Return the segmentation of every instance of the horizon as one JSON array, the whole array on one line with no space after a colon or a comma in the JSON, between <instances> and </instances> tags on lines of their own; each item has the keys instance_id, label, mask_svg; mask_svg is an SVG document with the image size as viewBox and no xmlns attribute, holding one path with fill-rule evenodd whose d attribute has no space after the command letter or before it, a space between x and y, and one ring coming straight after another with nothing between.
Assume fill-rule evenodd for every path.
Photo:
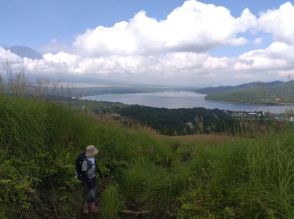
<instances>
[{"instance_id":1,"label":"horizon","mask_svg":"<svg viewBox=\"0 0 294 219\"><path fill-rule=\"evenodd\" d=\"M8 60L14 72L24 71L30 77L42 77L51 79L78 80L90 82L94 80L107 80L125 83L132 83L171 86L199 87L233 85L255 82L286 81L294 78L294 43L293 39L294 31L294 8L293 1L250 1L244 2L240 1L214 0L199 1L193 0L181 1L177 0L156 2L146 0L139 2L132 0L128 0L123 3L116 0L98 2L90 0L86 3L67 1L45 1L41 3L36 0L26 0L22 2L14 0L0 2L0 26L3 33L0 37L0 73L5 74L5 62ZM18 56L6 49L13 45L29 46L43 55L40 59L25 58Z\"/></svg>"}]
</instances>

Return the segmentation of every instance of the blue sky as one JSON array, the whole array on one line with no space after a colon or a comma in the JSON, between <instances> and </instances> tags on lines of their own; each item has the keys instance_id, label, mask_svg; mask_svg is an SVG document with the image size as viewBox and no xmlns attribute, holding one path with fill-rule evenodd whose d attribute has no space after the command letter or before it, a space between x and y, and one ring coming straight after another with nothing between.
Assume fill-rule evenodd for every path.
<instances>
[{"instance_id":1,"label":"blue sky","mask_svg":"<svg viewBox=\"0 0 294 219\"><path fill-rule=\"evenodd\" d=\"M221 84L231 84L259 80L265 81L279 79L283 79L293 72L294 40L294 10L293 1L269 0L248 1L234 0L205 0L201 1L193 0L184 1L179 0L51 0L0 0L0 46L4 52L5 46L20 45L29 46L44 54L43 59L39 60L32 60L11 56L16 69L22 66L27 72L32 74L36 73L48 76L63 74L71 76L78 75L95 75L99 78L103 78L137 82L144 81L152 83L160 81L169 84L194 84L198 85Z\"/></svg>"},{"instance_id":2,"label":"blue sky","mask_svg":"<svg viewBox=\"0 0 294 219\"><path fill-rule=\"evenodd\" d=\"M111 26L116 22L123 20L128 20L133 17L136 12L143 10L147 12L148 16L162 20L175 8L182 4L184 0L90 0L4 0L0 0L0 27L1 31L0 40L0 45L24 45L29 46L37 50L41 50L43 45L47 44L50 40L55 39L69 43L73 40L75 36L89 28L93 28L99 25L107 26ZM205 0L201 2L216 4L227 7L234 16L239 16L243 9L247 7L254 13L258 13L263 10L277 7L286 1L276 0L250 0L246 1L240 0Z\"/></svg>"},{"instance_id":3,"label":"blue sky","mask_svg":"<svg viewBox=\"0 0 294 219\"><path fill-rule=\"evenodd\" d=\"M107 26L111 26L116 22L132 18L135 13L141 10L145 10L150 16L162 19L172 10L177 6L181 5L182 1L178 0L123 0L125 1L117 0L64 0L0 0L0 24L1 29L0 42L10 45L19 44L30 46L36 49L40 49L43 45L47 43L52 39L57 39L69 42L73 40L76 34L83 32L88 28L93 28L99 25Z\"/></svg>"}]
</instances>

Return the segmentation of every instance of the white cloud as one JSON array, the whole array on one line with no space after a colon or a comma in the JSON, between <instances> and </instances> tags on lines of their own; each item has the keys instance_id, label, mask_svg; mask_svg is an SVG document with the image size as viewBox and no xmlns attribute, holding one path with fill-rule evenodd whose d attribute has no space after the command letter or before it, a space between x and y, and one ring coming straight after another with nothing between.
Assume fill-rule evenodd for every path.
<instances>
[{"instance_id":1,"label":"white cloud","mask_svg":"<svg viewBox=\"0 0 294 219\"><path fill-rule=\"evenodd\" d=\"M294 71L292 70L284 70L286 71L281 71L279 72L279 76L283 77L289 80L294 80Z\"/></svg>"},{"instance_id":2,"label":"white cloud","mask_svg":"<svg viewBox=\"0 0 294 219\"><path fill-rule=\"evenodd\" d=\"M15 68L20 69L22 68L22 58L21 58L16 55L12 53L8 50L3 49L5 48L0 47L0 74L5 74L10 72L14 70Z\"/></svg>"},{"instance_id":3,"label":"white cloud","mask_svg":"<svg viewBox=\"0 0 294 219\"><path fill-rule=\"evenodd\" d=\"M153 18L148 17L144 11L138 13L128 22L124 21L116 23L114 26L110 27L99 26L94 29L90 29L77 37L73 44L77 52L85 56L89 56L93 57L113 54L117 55L152 54L168 52L185 52L189 51L196 52L202 52L219 45L229 44L238 45L243 45L247 43L246 39L237 35L246 31L254 26L256 18L248 9L245 9L240 17L235 18L231 15L229 10L223 7L210 4L205 4L194 0L184 1L182 6L177 8L170 13L165 20L159 21Z\"/></svg>"},{"instance_id":4,"label":"white cloud","mask_svg":"<svg viewBox=\"0 0 294 219\"><path fill-rule=\"evenodd\" d=\"M57 53L61 51L65 51L70 52L72 49L70 44L64 41L61 41L55 38L51 39L49 43L43 46L42 45L41 51L45 53L47 53L52 52Z\"/></svg>"},{"instance_id":5,"label":"white cloud","mask_svg":"<svg viewBox=\"0 0 294 219\"><path fill-rule=\"evenodd\" d=\"M283 77L294 70L294 21L294 6L290 3L285 3L278 9L267 11L263 13L257 18L246 8L239 17L233 17L227 8L210 4L206 4L193 0L186 0L181 7L174 9L163 21L148 17L144 11L138 12L130 21L121 21L110 27L99 26L89 30L77 36L71 47L65 46L57 40L53 40L48 46L57 52L44 54L42 59L36 60L21 58L0 48L0 58L8 57L14 69L24 68L26 72L47 75L55 74L82 75L94 74L116 80L125 79L135 80L139 82L158 83L164 82L183 83L196 83L212 84L224 82L259 80L265 80L276 77ZM276 40L267 48L262 48L246 52L235 57L215 57L209 54L210 49L220 46L226 50L226 45L241 46L248 43L247 36L253 33L255 39L250 42L259 46L263 39L257 30L272 34Z\"/></svg>"},{"instance_id":6,"label":"white cloud","mask_svg":"<svg viewBox=\"0 0 294 219\"><path fill-rule=\"evenodd\" d=\"M16 55L8 50L3 49L5 48L0 47L0 58L2 61L1 65L2 64L6 64L4 63L8 61L11 63L16 63L20 61L22 59Z\"/></svg>"},{"instance_id":7,"label":"white cloud","mask_svg":"<svg viewBox=\"0 0 294 219\"><path fill-rule=\"evenodd\" d=\"M269 33L273 35L276 41L279 41L294 45L294 12L294 7L291 2L287 2L287 3L282 4L279 9L269 10L263 13L261 13L260 17L258 20L258 25L261 30L265 32Z\"/></svg>"},{"instance_id":8,"label":"white cloud","mask_svg":"<svg viewBox=\"0 0 294 219\"><path fill-rule=\"evenodd\" d=\"M152 83L190 83L204 83L206 84L226 82L258 80L267 80L270 76L283 77L286 73L289 74L289 70L294 69L294 47L280 42L275 42L265 49L256 50L245 53L236 58L220 57L214 57L206 53L178 52L169 53L158 55L112 55L105 57L89 58L62 52L55 54L48 53L43 55L43 59L35 60L24 58L14 57L16 61L11 64L14 69L24 68L26 72L33 73L42 74L46 77L52 74L83 75L94 74L107 77L112 80L131 79L135 79L138 81Z\"/></svg>"},{"instance_id":9,"label":"white cloud","mask_svg":"<svg viewBox=\"0 0 294 219\"><path fill-rule=\"evenodd\" d=\"M257 45L261 43L262 43L263 39L264 38L258 37L254 39L253 44Z\"/></svg>"},{"instance_id":10,"label":"white cloud","mask_svg":"<svg viewBox=\"0 0 294 219\"><path fill-rule=\"evenodd\" d=\"M235 71L241 71L264 72L268 71L272 72L274 71L278 72L287 69L294 69L294 46L288 45L285 43L277 42L273 42L268 48L264 49L254 50L243 54L238 57L234 66Z\"/></svg>"}]
</instances>

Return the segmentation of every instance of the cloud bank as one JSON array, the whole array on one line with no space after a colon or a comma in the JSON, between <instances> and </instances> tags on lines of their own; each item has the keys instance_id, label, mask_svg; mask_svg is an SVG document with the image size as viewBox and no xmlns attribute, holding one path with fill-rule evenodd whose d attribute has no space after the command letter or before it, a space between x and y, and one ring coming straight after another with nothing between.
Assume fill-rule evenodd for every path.
<instances>
[{"instance_id":1,"label":"cloud bank","mask_svg":"<svg viewBox=\"0 0 294 219\"><path fill-rule=\"evenodd\" d=\"M23 68L27 73L49 76L53 74L84 75L94 74L100 77L118 80L126 80L151 83L161 83L207 85L221 83L236 83L245 81L278 79L292 73L294 69L294 6L289 2L283 4L278 8L262 12L258 15L252 14L249 9L244 9L239 17L234 17L227 8L210 4L205 4L195 0L187 0L181 6L175 9L163 20L158 20L149 16L143 11L138 12L130 21L121 21L109 27L99 26L93 29L89 29L77 36L68 50L44 54L42 59L34 60L26 58L21 58L0 47L0 58L9 60L14 69ZM222 49L244 47L250 42L249 35L255 36L252 44L257 46L262 44L264 34L270 34L273 39L272 43L266 47L248 51L235 57L217 56L211 55L211 51L216 48Z\"/></svg>"},{"instance_id":2,"label":"cloud bank","mask_svg":"<svg viewBox=\"0 0 294 219\"><path fill-rule=\"evenodd\" d=\"M159 21L153 18L148 17L144 11L139 12L128 22L119 22L111 27L107 27L99 26L94 29L90 29L78 36L73 44L76 50L83 55L88 56L119 55L130 55L151 54L175 52L204 52L213 47L226 44L241 45L246 43L246 38L236 36L246 31L254 26L256 18L248 9L245 9L240 17L235 18L231 15L229 10L223 7L201 3L197 1L186 1L182 6L177 8L170 13L165 20Z\"/></svg>"}]
</instances>

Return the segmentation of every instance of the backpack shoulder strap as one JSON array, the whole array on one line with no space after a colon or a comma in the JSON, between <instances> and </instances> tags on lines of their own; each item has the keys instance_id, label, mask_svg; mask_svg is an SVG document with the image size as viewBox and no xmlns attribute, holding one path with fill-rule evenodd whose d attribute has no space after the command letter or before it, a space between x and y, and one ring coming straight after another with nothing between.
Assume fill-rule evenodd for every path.
<instances>
[{"instance_id":1,"label":"backpack shoulder strap","mask_svg":"<svg viewBox=\"0 0 294 219\"><path fill-rule=\"evenodd\" d=\"M84 159L87 163L87 171L92 167L92 163L87 157Z\"/></svg>"}]
</instances>

